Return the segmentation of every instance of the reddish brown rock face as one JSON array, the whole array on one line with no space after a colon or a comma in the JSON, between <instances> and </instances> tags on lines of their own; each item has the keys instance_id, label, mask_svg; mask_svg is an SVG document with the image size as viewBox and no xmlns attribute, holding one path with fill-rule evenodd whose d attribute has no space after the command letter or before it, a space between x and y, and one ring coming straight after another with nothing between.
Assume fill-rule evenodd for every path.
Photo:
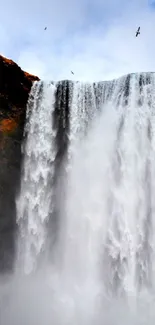
<instances>
[{"instance_id":1,"label":"reddish brown rock face","mask_svg":"<svg viewBox=\"0 0 155 325\"><path fill-rule=\"evenodd\" d=\"M10 133L20 126L23 125L23 121L25 117L25 110L28 97L33 81L39 80L39 78L28 73L23 71L15 62L0 55L0 135L3 133Z\"/></svg>"},{"instance_id":2,"label":"reddish brown rock face","mask_svg":"<svg viewBox=\"0 0 155 325\"><path fill-rule=\"evenodd\" d=\"M19 190L20 182L22 157L21 150L21 144L25 120L26 106L28 97L33 81L39 80L39 78L21 70L21 68L14 62L0 55L0 272L12 270L15 251L16 221L16 207L15 202L16 196Z\"/></svg>"},{"instance_id":3,"label":"reddish brown rock face","mask_svg":"<svg viewBox=\"0 0 155 325\"><path fill-rule=\"evenodd\" d=\"M8 101L18 107L23 107L27 101L29 92L31 88L32 84L33 81L38 80L39 80L39 78L21 70L21 69L16 63L11 60L7 59L2 56L0 56L0 94L7 97Z\"/></svg>"}]
</instances>

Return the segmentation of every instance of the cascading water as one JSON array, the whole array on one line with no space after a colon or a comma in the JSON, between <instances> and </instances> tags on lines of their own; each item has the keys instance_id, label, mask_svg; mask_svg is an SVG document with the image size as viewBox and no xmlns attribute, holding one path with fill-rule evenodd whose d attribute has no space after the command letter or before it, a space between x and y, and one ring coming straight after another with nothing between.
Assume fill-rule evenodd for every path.
<instances>
[{"instance_id":1,"label":"cascading water","mask_svg":"<svg viewBox=\"0 0 155 325\"><path fill-rule=\"evenodd\" d=\"M61 83L55 84L35 83L32 89L28 106L26 132L26 141L24 147L24 164L20 195L17 201L17 220L19 227L18 247L20 247L18 266L8 290L10 299L0 315L1 325L52 325L132 325L153 324L155 313L155 287L154 274L155 242L154 238L155 230L155 205L154 201L155 187L155 73L131 74L114 81L90 84L78 83ZM53 241L55 231L60 234ZM43 269L39 263L40 255L42 259ZM22 277L17 271L23 269ZM53 244L47 245L47 238ZM26 275L27 270L30 274Z\"/></svg>"},{"instance_id":2,"label":"cascading water","mask_svg":"<svg viewBox=\"0 0 155 325\"><path fill-rule=\"evenodd\" d=\"M19 267L24 267L25 271L29 273L36 268L37 259L45 248L46 238L47 237L46 224L51 213L52 181L54 174L54 162L56 153L55 148L55 132L53 129L52 120L52 116L54 108L55 96L56 89L54 85L44 85L40 82L33 85L27 111L27 122L25 130L27 137L24 149L25 159L24 157L23 175L21 183L21 189L17 204L17 219L20 229L19 252L18 250Z\"/></svg>"}]
</instances>

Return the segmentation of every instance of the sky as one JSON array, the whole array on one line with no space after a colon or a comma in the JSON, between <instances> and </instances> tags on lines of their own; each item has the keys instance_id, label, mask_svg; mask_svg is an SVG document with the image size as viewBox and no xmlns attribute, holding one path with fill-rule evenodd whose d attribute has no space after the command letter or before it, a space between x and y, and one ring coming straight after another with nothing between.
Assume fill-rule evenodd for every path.
<instances>
[{"instance_id":1,"label":"sky","mask_svg":"<svg viewBox=\"0 0 155 325\"><path fill-rule=\"evenodd\" d=\"M90 81L109 80L131 72L150 71L155 71L155 0L45 0L28 0L24 1L20 0L6 0L1 2L0 19L0 54L1 54L13 60L24 70L39 76L42 79L51 80L74 79L72 80ZM136 39L135 34L137 27L141 25L141 34ZM47 25L47 31L43 29ZM72 69L74 75L70 74Z\"/></svg>"}]
</instances>

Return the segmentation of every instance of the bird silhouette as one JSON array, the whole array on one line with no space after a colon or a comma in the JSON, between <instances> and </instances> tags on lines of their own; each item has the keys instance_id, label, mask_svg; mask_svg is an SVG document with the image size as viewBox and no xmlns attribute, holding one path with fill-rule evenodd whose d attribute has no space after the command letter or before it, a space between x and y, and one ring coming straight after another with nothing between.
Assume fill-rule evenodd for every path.
<instances>
[{"instance_id":1,"label":"bird silhouette","mask_svg":"<svg viewBox=\"0 0 155 325\"><path fill-rule=\"evenodd\" d=\"M140 33L140 28L139 26L136 32L136 38Z\"/></svg>"},{"instance_id":2,"label":"bird silhouette","mask_svg":"<svg viewBox=\"0 0 155 325\"><path fill-rule=\"evenodd\" d=\"M44 30L47 30L47 27L45 27Z\"/></svg>"},{"instance_id":3,"label":"bird silhouette","mask_svg":"<svg viewBox=\"0 0 155 325\"><path fill-rule=\"evenodd\" d=\"M71 72L74 76L74 72L72 71Z\"/></svg>"}]
</instances>

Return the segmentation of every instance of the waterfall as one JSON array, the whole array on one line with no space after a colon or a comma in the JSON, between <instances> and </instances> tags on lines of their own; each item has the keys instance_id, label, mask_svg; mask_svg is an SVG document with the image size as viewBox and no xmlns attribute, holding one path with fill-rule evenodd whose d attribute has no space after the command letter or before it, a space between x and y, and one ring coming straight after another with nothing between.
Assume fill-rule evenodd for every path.
<instances>
[{"instance_id":1,"label":"waterfall","mask_svg":"<svg viewBox=\"0 0 155 325\"><path fill-rule=\"evenodd\" d=\"M37 82L33 84L27 107L27 115L23 147L23 167L20 192L17 201L17 221L19 229L16 269L5 291L9 292L9 300L0 317L1 325L52 325L132 325L153 324L155 313L155 238L155 118L155 73L150 73L128 75L113 81L93 83L87 83L64 81L56 83Z\"/></svg>"},{"instance_id":2,"label":"waterfall","mask_svg":"<svg viewBox=\"0 0 155 325\"><path fill-rule=\"evenodd\" d=\"M23 174L21 182L21 187L20 194L17 201L17 221L20 227L19 254L19 267L24 267L25 271L29 273L36 267L37 258L46 247L46 239L47 235L46 226L48 219L51 214L52 181L54 174L54 162L56 153L55 146L55 132L53 129L52 120L52 116L54 108L55 96L56 89L54 85L43 84L41 81L33 85L27 109L27 121L25 129L26 136L26 142L24 145L24 157Z\"/></svg>"}]
</instances>

